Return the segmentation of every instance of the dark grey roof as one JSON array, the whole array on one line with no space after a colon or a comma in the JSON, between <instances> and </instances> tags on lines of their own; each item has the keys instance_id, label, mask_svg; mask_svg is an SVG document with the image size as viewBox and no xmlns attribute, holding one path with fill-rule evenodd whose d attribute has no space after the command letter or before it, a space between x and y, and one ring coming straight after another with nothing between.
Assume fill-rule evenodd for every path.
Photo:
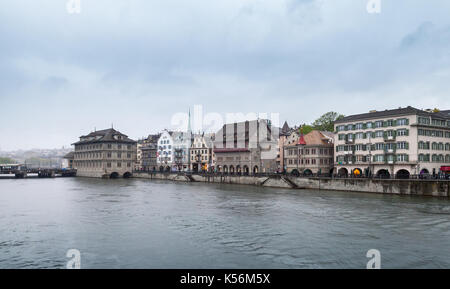
<instances>
[{"instance_id":1,"label":"dark grey roof","mask_svg":"<svg viewBox=\"0 0 450 289\"><path fill-rule=\"evenodd\" d=\"M76 154L72 151L73 152L70 152L63 157L65 159L74 159L74 154Z\"/></svg>"},{"instance_id":2,"label":"dark grey roof","mask_svg":"<svg viewBox=\"0 0 450 289\"><path fill-rule=\"evenodd\" d=\"M84 136L81 136L79 141L72 145L85 144L91 143L108 142L131 143L135 143L137 142L127 137L128 136L112 128L109 129L108 129L96 131ZM122 137L120 140L113 137L117 135L118 135ZM91 140L87 139L88 138L92 138L90 137L96 138Z\"/></svg>"},{"instance_id":3,"label":"dark grey roof","mask_svg":"<svg viewBox=\"0 0 450 289\"><path fill-rule=\"evenodd\" d=\"M448 113L446 117L444 112L448 111L442 111L437 113L429 112L408 106L409 107L389 110L380 111L376 111L362 114L347 116L342 119L334 122L337 124L340 123L350 122L368 119L373 119L380 118L401 116L412 115L431 116L443 118L449 118Z\"/></svg>"},{"instance_id":4,"label":"dark grey roof","mask_svg":"<svg viewBox=\"0 0 450 289\"><path fill-rule=\"evenodd\" d=\"M285 122L281 129L280 134L283 135L288 135L290 131L290 128L286 120Z\"/></svg>"}]
</instances>

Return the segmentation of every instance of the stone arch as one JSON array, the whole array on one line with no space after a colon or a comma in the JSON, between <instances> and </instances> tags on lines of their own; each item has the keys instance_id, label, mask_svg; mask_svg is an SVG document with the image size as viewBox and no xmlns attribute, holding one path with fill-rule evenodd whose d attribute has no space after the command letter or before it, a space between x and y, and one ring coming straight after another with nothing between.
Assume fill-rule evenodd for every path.
<instances>
[{"instance_id":1,"label":"stone arch","mask_svg":"<svg viewBox=\"0 0 450 289\"><path fill-rule=\"evenodd\" d=\"M338 175L341 177L347 177L348 175L348 170L345 168L340 168L338 171Z\"/></svg>"},{"instance_id":2,"label":"stone arch","mask_svg":"<svg viewBox=\"0 0 450 289\"><path fill-rule=\"evenodd\" d=\"M388 170L386 169L379 169L376 174L377 177L380 178L390 178L390 174Z\"/></svg>"},{"instance_id":3,"label":"stone arch","mask_svg":"<svg viewBox=\"0 0 450 289\"><path fill-rule=\"evenodd\" d=\"M259 171L258 165L257 167L256 164L253 168L253 174L257 174Z\"/></svg>"},{"instance_id":4,"label":"stone arch","mask_svg":"<svg viewBox=\"0 0 450 289\"><path fill-rule=\"evenodd\" d=\"M396 176L397 179L409 179L410 177L410 172L408 170L404 169L401 169L397 171Z\"/></svg>"},{"instance_id":5,"label":"stone arch","mask_svg":"<svg viewBox=\"0 0 450 289\"><path fill-rule=\"evenodd\" d=\"M132 173L130 172L126 172L123 174L123 178L127 178L125 179L130 178L132 177Z\"/></svg>"},{"instance_id":6,"label":"stone arch","mask_svg":"<svg viewBox=\"0 0 450 289\"><path fill-rule=\"evenodd\" d=\"M110 174L110 179L118 179L120 175L118 174L120 173L114 172Z\"/></svg>"},{"instance_id":7,"label":"stone arch","mask_svg":"<svg viewBox=\"0 0 450 289\"><path fill-rule=\"evenodd\" d=\"M230 165L229 169L230 173L230 174L234 174L235 173L235 169L233 165Z\"/></svg>"},{"instance_id":8,"label":"stone arch","mask_svg":"<svg viewBox=\"0 0 450 289\"><path fill-rule=\"evenodd\" d=\"M291 173L293 176L298 177L300 176L300 172L296 169L293 169Z\"/></svg>"},{"instance_id":9,"label":"stone arch","mask_svg":"<svg viewBox=\"0 0 450 289\"><path fill-rule=\"evenodd\" d=\"M244 175L249 175L249 167L246 165L244 165L243 170Z\"/></svg>"},{"instance_id":10,"label":"stone arch","mask_svg":"<svg viewBox=\"0 0 450 289\"><path fill-rule=\"evenodd\" d=\"M364 174L362 169L360 168L356 168L352 170L352 175L355 176L360 177L358 176L363 176L363 174Z\"/></svg>"},{"instance_id":11,"label":"stone arch","mask_svg":"<svg viewBox=\"0 0 450 289\"><path fill-rule=\"evenodd\" d=\"M223 167L223 171L226 175L228 172L228 168L225 164Z\"/></svg>"},{"instance_id":12,"label":"stone arch","mask_svg":"<svg viewBox=\"0 0 450 289\"><path fill-rule=\"evenodd\" d=\"M306 169L303 171L303 175L306 176L311 176L313 173L311 169Z\"/></svg>"},{"instance_id":13,"label":"stone arch","mask_svg":"<svg viewBox=\"0 0 450 289\"><path fill-rule=\"evenodd\" d=\"M242 169L240 165L237 165L236 168L236 173L239 175L243 174L242 173Z\"/></svg>"},{"instance_id":14,"label":"stone arch","mask_svg":"<svg viewBox=\"0 0 450 289\"><path fill-rule=\"evenodd\" d=\"M420 171L420 175L429 175L430 174L428 170L428 169L425 168Z\"/></svg>"}]
</instances>

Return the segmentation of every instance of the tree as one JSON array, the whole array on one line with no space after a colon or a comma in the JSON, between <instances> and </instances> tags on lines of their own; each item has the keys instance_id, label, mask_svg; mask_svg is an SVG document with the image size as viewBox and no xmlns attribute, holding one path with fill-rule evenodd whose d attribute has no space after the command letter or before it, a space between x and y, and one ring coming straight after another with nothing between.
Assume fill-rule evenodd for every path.
<instances>
[{"instance_id":1,"label":"tree","mask_svg":"<svg viewBox=\"0 0 450 289\"><path fill-rule=\"evenodd\" d=\"M317 130L324 131L328 131L333 132L334 130L334 122L343 118L345 116L336 112L327 112L319 118L312 123L312 127Z\"/></svg>"},{"instance_id":2,"label":"tree","mask_svg":"<svg viewBox=\"0 0 450 289\"><path fill-rule=\"evenodd\" d=\"M0 164L15 164L16 162L16 161L10 158L6 157L0 157Z\"/></svg>"},{"instance_id":3,"label":"tree","mask_svg":"<svg viewBox=\"0 0 450 289\"><path fill-rule=\"evenodd\" d=\"M304 124L303 126L302 124L300 131L301 129L301 132L305 135L311 132L314 128L310 125L308 125Z\"/></svg>"}]
</instances>

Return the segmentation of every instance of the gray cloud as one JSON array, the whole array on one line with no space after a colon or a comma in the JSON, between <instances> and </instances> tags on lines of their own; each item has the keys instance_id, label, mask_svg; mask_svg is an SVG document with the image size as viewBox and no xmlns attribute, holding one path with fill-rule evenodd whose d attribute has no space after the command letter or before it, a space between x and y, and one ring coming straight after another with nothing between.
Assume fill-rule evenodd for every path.
<instances>
[{"instance_id":1,"label":"gray cloud","mask_svg":"<svg viewBox=\"0 0 450 289\"><path fill-rule=\"evenodd\" d=\"M187 0L147 1L140 0L120 1L82 1L82 14L70 16L65 10L65 1L48 0L38 1L7 1L0 11L0 102L4 118L13 117L19 112L31 117L7 129L1 127L0 147L5 148L66 145L88 130L110 126L111 122L132 137L138 137L168 126L172 114L186 111L195 104L203 104L208 112L280 112L282 118L294 123L310 122L324 112L334 110L346 114L369 110L410 105L421 107L449 107L450 103L448 98L450 69L449 56L450 35L449 2L412 0L384 1L381 15L370 15L365 10L366 0L321 1L317 0L243 1L238 0L220 1ZM46 125L53 138L36 137L43 132L39 124L55 116L61 120ZM37 140L38 144L22 142L18 131Z\"/></svg>"}]
</instances>

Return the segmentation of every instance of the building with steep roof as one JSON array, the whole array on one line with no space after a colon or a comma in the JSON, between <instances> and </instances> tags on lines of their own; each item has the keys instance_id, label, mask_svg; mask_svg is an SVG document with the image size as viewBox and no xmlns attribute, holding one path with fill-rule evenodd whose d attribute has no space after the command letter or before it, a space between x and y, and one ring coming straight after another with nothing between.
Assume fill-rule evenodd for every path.
<instances>
[{"instance_id":1,"label":"building with steep roof","mask_svg":"<svg viewBox=\"0 0 450 289\"><path fill-rule=\"evenodd\" d=\"M79 141L73 144L75 148L73 164L74 168L77 169L77 176L90 177L113 178L123 177L127 178L132 176L133 168L136 161L136 146L137 142L131 139L126 135L112 128L93 132L87 135L80 137Z\"/></svg>"},{"instance_id":2,"label":"building with steep roof","mask_svg":"<svg viewBox=\"0 0 450 289\"><path fill-rule=\"evenodd\" d=\"M290 143L285 146L285 153L284 151L286 172L297 176L302 175L307 176L315 174L328 175L332 173L333 169L333 144L334 140L332 133L314 130L304 136L303 133L295 133L290 139Z\"/></svg>"}]
</instances>

